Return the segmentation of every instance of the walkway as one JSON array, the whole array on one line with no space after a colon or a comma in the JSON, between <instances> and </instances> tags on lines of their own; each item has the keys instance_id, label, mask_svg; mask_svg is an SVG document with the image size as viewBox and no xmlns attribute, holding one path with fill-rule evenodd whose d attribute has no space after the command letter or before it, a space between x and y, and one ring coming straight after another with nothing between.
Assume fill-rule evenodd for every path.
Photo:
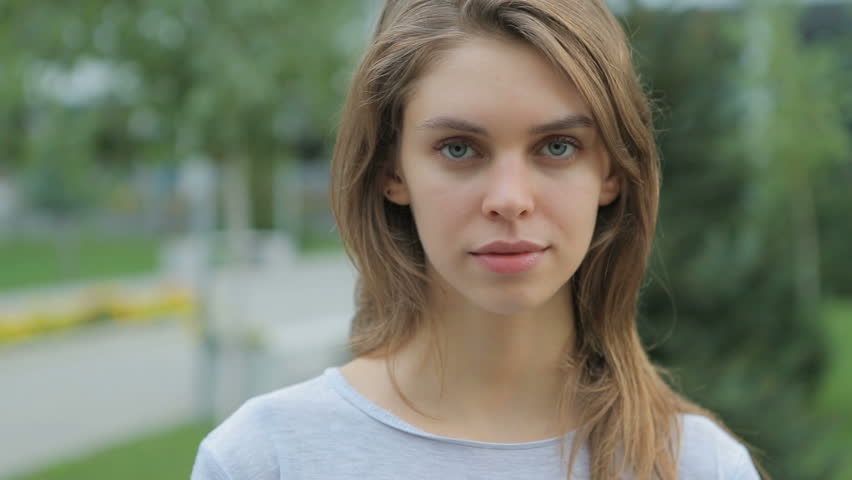
<instances>
[{"instance_id":1,"label":"walkway","mask_svg":"<svg viewBox=\"0 0 852 480\"><path fill-rule=\"evenodd\" d=\"M104 325L46 337L0 349L0 478L93 451L116 442L193 419L202 403L200 381L203 363L198 335L172 318L146 324ZM316 375L326 366L346 360L345 340L352 311L353 271L344 257L298 259L287 265L215 272L211 277L210 316L212 328L224 335L225 343L213 370L214 406L221 419L249 396ZM38 300L42 295L37 292L15 292L16 298L0 298L0 305L20 304L25 299ZM247 340L262 344L262 349L249 353L239 347ZM157 281L150 278L123 280L128 283Z\"/></svg>"}]
</instances>

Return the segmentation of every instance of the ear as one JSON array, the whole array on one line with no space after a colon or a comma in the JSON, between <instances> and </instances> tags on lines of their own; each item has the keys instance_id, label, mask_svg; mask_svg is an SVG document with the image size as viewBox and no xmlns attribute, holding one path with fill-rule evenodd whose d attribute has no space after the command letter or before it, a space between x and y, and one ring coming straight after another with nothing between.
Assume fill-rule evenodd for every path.
<instances>
[{"instance_id":1,"label":"ear","mask_svg":"<svg viewBox=\"0 0 852 480\"><path fill-rule=\"evenodd\" d=\"M399 205L410 205L411 202L409 190L402 174L397 170L393 171L389 171L386 175L383 187L383 195L390 201Z\"/></svg>"},{"instance_id":2,"label":"ear","mask_svg":"<svg viewBox=\"0 0 852 480\"><path fill-rule=\"evenodd\" d=\"M603 180L599 197L599 206L607 206L617 199L621 190L621 176L618 174L617 169L609 169L608 176Z\"/></svg>"}]
</instances>

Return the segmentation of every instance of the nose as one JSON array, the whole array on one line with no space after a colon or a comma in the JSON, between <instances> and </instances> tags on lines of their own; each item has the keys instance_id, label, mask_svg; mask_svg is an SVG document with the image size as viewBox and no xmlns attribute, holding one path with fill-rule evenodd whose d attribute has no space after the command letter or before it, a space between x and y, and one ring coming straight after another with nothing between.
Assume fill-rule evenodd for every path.
<instances>
[{"instance_id":1,"label":"nose","mask_svg":"<svg viewBox=\"0 0 852 480\"><path fill-rule=\"evenodd\" d=\"M534 191L530 176L523 157L519 155L514 158L498 159L492 164L492 168L487 177L487 184L482 206L482 213L488 218L494 220L500 219L513 220L527 217L534 211Z\"/></svg>"}]
</instances>

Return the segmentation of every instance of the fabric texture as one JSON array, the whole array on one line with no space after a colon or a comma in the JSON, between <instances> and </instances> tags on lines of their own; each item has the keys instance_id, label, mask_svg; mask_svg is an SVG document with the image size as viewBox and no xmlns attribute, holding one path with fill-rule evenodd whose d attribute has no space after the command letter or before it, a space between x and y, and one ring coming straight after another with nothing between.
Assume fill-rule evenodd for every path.
<instances>
[{"instance_id":1,"label":"fabric texture","mask_svg":"<svg viewBox=\"0 0 852 480\"><path fill-rule=\"evenodd\" d=\"M364 397L349 384L336 367L330 367L319 377L250 399L205 438L200 445L190 480L292 480L315 479L333 480L354 479L469 480L534 479L552 480L568 478L565 465L560 461L559 438L523 443L491 443L444 437L431 434L411 425ZM694 415L685 415L679 476L680 480L752 480L760 478L746 449L709 419ZM588 479L588 453L581 448L571 479ZM566 436L566 451L570 451L572 433Z\"/></svg>"}]
</instances>

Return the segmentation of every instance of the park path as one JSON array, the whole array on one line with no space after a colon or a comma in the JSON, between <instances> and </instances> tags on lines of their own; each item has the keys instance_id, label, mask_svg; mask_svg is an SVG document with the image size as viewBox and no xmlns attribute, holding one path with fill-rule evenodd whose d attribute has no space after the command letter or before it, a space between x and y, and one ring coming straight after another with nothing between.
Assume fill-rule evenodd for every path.
<instances>
[{"instance_id":1,"label":"park path","mask_svg":"<svg viewBox=\"0 0 852 480\"><path fill-rule=\"evenodd\" d=\"M84 454L127 439L194 419L208 398L200 381L209 364L196 331L177 320L166 318L147 324L107 324L49 336L0 348L0 479ZM346 359L345 340L351 315L355 274L344 256L329 257L297 258L285 265L245 267L212 272L210 276L209 317L213 329L223 335L223 342L212 372L212 403L219 421L249 396L302 380ZM45 290L15 292L0 298L0 306L41 299ZM261 341L260 348L247 353L238 340L250 336ZM145 286L162 279L151 277L119 280L127 285ZM61 289L50 289L51 295L61 295ZM81 286L71 286L69 294Z\"/></svg>"}]
</instances>

